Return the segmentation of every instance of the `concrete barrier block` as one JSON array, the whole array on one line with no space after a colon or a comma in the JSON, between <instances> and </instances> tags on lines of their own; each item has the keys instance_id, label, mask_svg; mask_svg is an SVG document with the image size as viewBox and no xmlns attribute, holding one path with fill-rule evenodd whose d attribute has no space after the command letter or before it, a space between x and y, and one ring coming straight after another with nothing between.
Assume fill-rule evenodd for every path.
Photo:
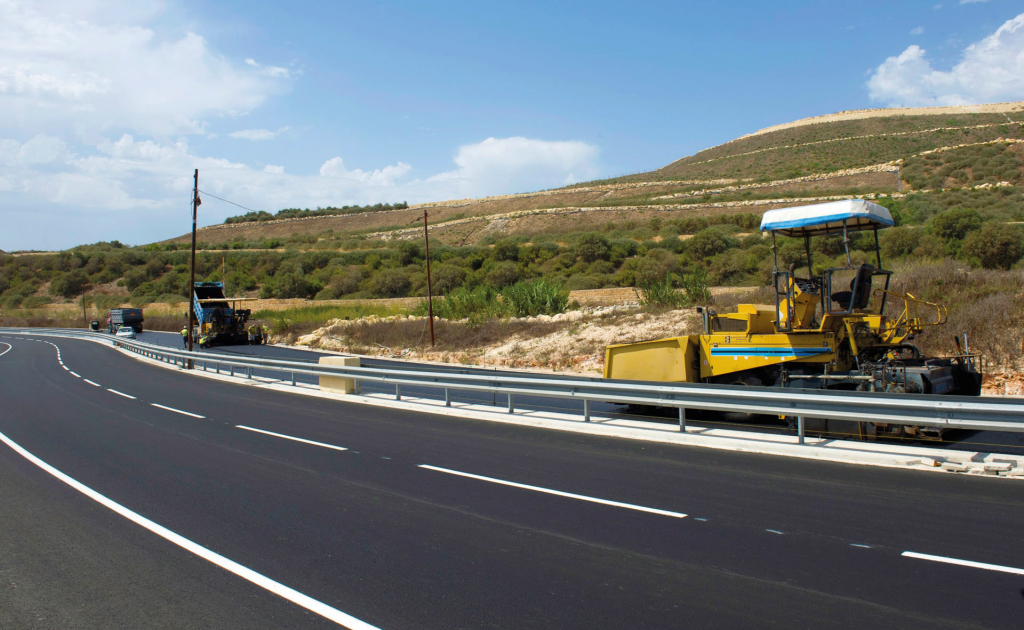
<instances>
[{"instance_id":1,"label":"concrete barrier block","mask_svg":"<svg viewBox=\"0 0 1024 630\"><path fill-rule=\"evenodd\" d=\"M319 376L319 386L320 390L344 394L355 394L355 379L337 376ZM318 360L319 365L328 365L352 367L359 367L360 363L359 357L331 356L326 357L322 357Z\"/></svg>"}]
</instances>

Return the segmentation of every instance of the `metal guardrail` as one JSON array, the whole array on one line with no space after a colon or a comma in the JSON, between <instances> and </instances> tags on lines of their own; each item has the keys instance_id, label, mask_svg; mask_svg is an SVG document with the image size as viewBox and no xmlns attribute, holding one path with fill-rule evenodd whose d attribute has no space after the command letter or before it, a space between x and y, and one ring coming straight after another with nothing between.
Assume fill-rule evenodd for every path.
<instances>
[{"instance_id":1,"label":"metal guardrail","mask_svg":"<svg viewBox=\"0 0 1024 630\"><path fill-rule=\"evenodd\" d=\"M958 396L936 396L821 390L567 378L534 375L522 372L458 373L418 370L415 365L385 368L333 366L212 352L192 352L80 330L54 329L43 330L5 329L5 331L36 335L85 338L103 341L149 358L183 365L190 360L200 369L226 371L233 375L240 367L250 379L255 368L291 375L291 384L295 385L295 374L350 378L355 380L358 393L360 381L394 385L396 399L401 399L402 386L444 389L446 404L451 405L451 391L486 392L508 396L508 413L515 413L515 398L521 396L579 400L583 401L585 421L590 421L590 403L597 402L663 407L679 409L679 430L685 430L685 409L692 409L792 416L798 418L798 431L802 441L804 418L813 418L979 430L1024 432L1024 404L1001 399Z\"/></svg>"}]
</instances>

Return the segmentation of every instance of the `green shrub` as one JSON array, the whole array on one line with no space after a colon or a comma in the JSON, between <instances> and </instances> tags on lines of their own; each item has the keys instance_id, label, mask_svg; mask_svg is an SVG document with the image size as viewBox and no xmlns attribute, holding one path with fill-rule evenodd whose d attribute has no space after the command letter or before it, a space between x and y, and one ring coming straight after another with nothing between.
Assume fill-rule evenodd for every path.
<instances>
[{"instance_id":1,"label":"green shrub","mask_svg":"<svg viewBox=\"0 0 1024 630\"><path fill-rule=\"evenodd\" d=\"M977 260L985 269L1000 269L1007 270L1024 256L1024 234L1014 227L993 222L986 224L983 228L968 235L964 241L961 250L963 256L970 260Z\"/></svg>"},{"instance_id":2,"label":"green shrub","mask_svg":"<svg viewBox=\"0 0 1024 630\"><path fill-rule=\"evenodd\" d=\"M405 295L411 287L411 283L404 270L398 269L383 269L374 276L370 283L370 289L375 295L386 298L390 298L399 297Z\"/></svg>"},{"instance_id":3,"label":"green shrub","mask_svg":"<svg viewBox=\"0 0 1024 630\"><path fill-rule=\"evenodd\" d=\"M504 313L512 317L522 317L542 315L554 315L565 311L569 302L569 290L557 284L553 284L543 280L520 282L506 288L499 293Z\"/></svg>"},{"instance_id":4,"label":"green shrub","mask_svg":"<svg viewBox=\"0 0 1024 630\"><path fill-rule=\"evenodd\" d=\"M675 274L671 274L661 281L656 281L645 284L636 290L641 306L648 307L667 307L676 309L689 307L699 304L705 304L710 302L712 297L708 285L708 271L700 266L696 266L692 271L684 276L681 281Z\"/></svg>"},{"instance_id":5,"label":"green shrub","mask_svg":"<svg viewBox=\"0 0 1024 630\"><path fill-rule=\"evenodd\" d=\"M938 236L946 240L956 239L963 240L969 232L982 228L982 219L978 212L972 209L957 208L935 216L931 221L932 231Z\"/></svg>"},{"instance_id":6,"label":"green shrub","mask_svg":"<svg viewBox=\"0 0 1024 630\"><path fill-rule=\"evenodd\" d=\"M52 299L48 296L30 296L22 300L21 307L27 309L37 308L52 303Z\"/></svg>"},{"instance_id":7,"label":"green shrub","mask_svg":"<svg viewBox=\"0 0 1024 630\"><path fill-rule=\"evenodd\" d=\"M507 261L497 263L488 273L486 277L488 284L500 288L513 284L518 281L520 276L518 267L514 262Z\"/></svg>"},{"instance_id":8,"label":"green shrub","mask_svg":"<svg viewBox=\"0 0 1024 630\"><path fill-rule=\"evenodd\" d=\"M580 235L576 240L575 247L575 252L584 262L591 263L600 260L607 260L610 250L608 241L600 232L589 232Z\"/></svg>"},{"instance_id":9,"label":"green shrub","mask_svg":"<svg viewBox=\"0 0 1024 630\"><path fill-rule=\"evenodd\" d=\"M496 243L493 252L494 260L501 261L517 261L519 257L520 248L518 243L512 239L504 239Z\"/></svg>"},{"instance_id":10,"label":"green shrub","mask_svg":"<svg viewBox=\"0 0 1024 630\"><path fill-rule=\"evenodd\" d=\"M707 259L738 245L737 239L724 233L721 228L711 227L700 231L687 241L686 246L692 257L698 260Z\"/></svg>"},{"instance_id":11,"label":"green shrub","mask_svg":"<svg viewBox=\"0 0 1024 630\"><path fill-rule=\"evenodd\" d=\"M69 298L79 296L88 282L88 278L83 270L77 269L62 274L52 281L49 288L49 292L53 295Z\"/></svg>"},{"instance_id":12,"label":"green shrub","mask_svg":"<svg viewBox=\"0 0 1024 630\"><path fill-rule=\"evenodd\" d=\"M917 249L921 242L922 230L908 227L896 227L884 231L880 236L880 242L883 254L888 259L899 258L909 256Z\"/></svg>"}]
</instances>

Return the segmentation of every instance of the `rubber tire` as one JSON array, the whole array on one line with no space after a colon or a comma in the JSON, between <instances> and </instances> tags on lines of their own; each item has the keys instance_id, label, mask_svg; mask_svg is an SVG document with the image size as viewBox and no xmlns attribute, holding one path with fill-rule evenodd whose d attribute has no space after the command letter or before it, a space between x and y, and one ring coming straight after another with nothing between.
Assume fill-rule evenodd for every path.
<instances>
[{"instance_id":1,"label":"rubber tire","mask_svg":"<svg viewBox=\"0 0 1024 630\"><path fill-rule=\"evenodd\" d=\"M747 374L734 379L727 380L722 384L749 386L763 386L762 380L755 376ZM758 414L743 412L723 412L723 418L728 421L733 422L748 422L756 418Z\"/></svg>"}]
</instances>

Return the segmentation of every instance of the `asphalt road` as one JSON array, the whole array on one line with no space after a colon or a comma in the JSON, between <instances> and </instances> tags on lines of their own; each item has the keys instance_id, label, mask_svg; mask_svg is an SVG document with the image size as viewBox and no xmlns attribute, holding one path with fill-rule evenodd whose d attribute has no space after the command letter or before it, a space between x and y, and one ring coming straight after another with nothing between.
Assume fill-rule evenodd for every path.
<instances>
[{"instance_id":1,"label":"asphalt road","mask_svg":"<svg viewBox=\"0 0 1024 630\"><path fill-rule=\"evenodd\" d=\"M1024 619L1024 495L1018 482L854 466L619 440L344 403L213 381L146 364L97 344L79 340L0 337L0 486L4 531L0 539L0 628L337 628L325 615L382 628L933 628L962 627L1020 628ZM953 564L960 561L987 563L983 568Z\"/></svg>"},{"instance_id":2,"label":"asphalt road","mask_svg":"<svg viewBox=\"0 0 1024 630\"><path fill-rule=\"evenodd\" d=\"M992 451L1024 455L1024 433L954 430L946 433L942 442L930 441L915 442L916 445L940 449L971 451ZM754 431L765 433L796 434L785 423L772 416L761 416L745 422L731 422L716 414L690 411L688 421L691 425ZM261 356L273 359L316 363L321 356L335 356L313 351L268 345L244 346L213 347L209 352ZM607 403L593 403L592 413L604 416L670 423L676 423L675 411L670 409L656 409L638 410ZM422 370L457 371L469 373L493 373L494 369L467 367L439 366L435 364L373 358L364 358L360 363L367 367L415 366ZM545 409L557 412L583 414L582 402L577 401L530 397L517 398L517 404L532 409ZM482 392L454 392L453 401L497 406L507 404L506 399ZM182 347L181 334L150 331L138 335L140 341L172 347ZM436 390L424 388L408 388L403 390L408 395L426 398L443 399L443 394ZM365 392L394 393L390 387L372 383L363 383ZM283 378L280 372L256 370L255 374L271 378ZM315 377L298 375L296 381L315 383ZM570 375L559 375L560 378L574 378ZM592 380L589 376L577 378Z\"/></svg>"}]
</instances>

